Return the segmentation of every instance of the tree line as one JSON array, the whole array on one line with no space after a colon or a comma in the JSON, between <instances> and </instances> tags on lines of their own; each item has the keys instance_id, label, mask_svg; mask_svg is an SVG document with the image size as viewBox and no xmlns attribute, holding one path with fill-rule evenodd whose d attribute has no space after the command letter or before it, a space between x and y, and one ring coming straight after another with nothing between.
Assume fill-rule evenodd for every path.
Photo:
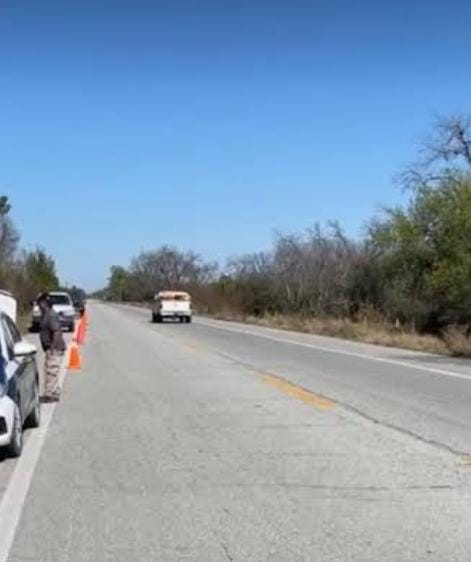
<instances>
[{"instance_id":1,"label":"tree line","mask_svg":"<svg viewBox=\"0 0 471 562\"><path fill-rule=\"evenodd\" d=\"M20 234L11 217L11 204L7 196L0 196L0 289L10 291L18 300L20 312L26 312L31 302L40 291L49 291L59 288L59 279L57 274L55 261L44 249L39 247L31 250L22 249L20 245Z\"/></svg>"},{"instance_id":2,"label":"tree line","mask_svg":"<svg viewBox=\"0 0 471 562\"><path fill-rule=\"evenodd\" d=\"M365 235L360 239L349 238L336 221L322 227L317 224L301 232L278 234L267 251L232 258L221 268L193 253L166 246L139 254L128 267L112 266L108 286L99 295L116 301L149 301L158 290L171 288L191 290L200 310L211 313L220 312L245 316L260 316L277 314L307 317L347 318L354 322L371 317L421 332L439 333L451 325L471 327L471 119L463 116L439 119L432 133L421 148L418 159L397 178L408 196L405 205L387 209L368 222Z\"/></svg>"}]
</instances>

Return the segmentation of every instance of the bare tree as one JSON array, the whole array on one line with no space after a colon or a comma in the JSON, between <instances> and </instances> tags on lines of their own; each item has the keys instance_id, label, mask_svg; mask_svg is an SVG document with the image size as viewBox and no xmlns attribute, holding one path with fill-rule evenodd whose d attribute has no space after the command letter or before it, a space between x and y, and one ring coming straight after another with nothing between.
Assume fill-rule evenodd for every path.
<instances>
[{"instance_id":1,"label":"bare tree","mask_svg":"<svg viewBox=\"0 0 471 562\"><path fill-rule=\"evenodd\" d=\"M273 281L282 310L293 312L301 312L309 314L340 314L348 310L348 295L351 274L356 264L358 251L357 244L346 237L338 224L334 222L329 224L326 232L318 224L301 235L278 235L274 250L274 272Z\"/></svg>"},{"instance_id":2,"label":"bare tree","mask_svg":"<svg viewBox=\"0 0 471 562\"><path fill-rule=\"evenodd\" d=\"M451 181L455 178L460 178L462 174L471 172L471 117L462 115L437 118L432 134L422 143L419 152L419 159L407 167L399 177L399 182L406 188L418 189L432 187L444 181Z\"/></svg>"},{"instance_id":3,"label":"bare tree","mask_svg":"<svg viewBox=\"0 0 471 562\"><path fill-rule=\"evenodd\" d=\"M441 118L437 121L435 133L430 140L426 141L424 145L425 163L430 165L437 162L456 163L471 167L471 119L467 116L451 116L453 117Z\"/></svg>"},{"instance_id":4,"label":"bare tree","mask_svg":"<svg viewBox=\"0 0 471 562\"><path fill-rule=\"evenodd\" d=\"M168 246L164 246L156 250L143 252L132 260L130 271L132 291L138 298L150 299L157 290L173 289L183 289L208 282L212 279L216 266L211 263L203 261L199 255L193 252L183 252Z\"/></svg>"},{"instance_id":5,"label":"bare tree","mask_svg":"<svg viewBox=\"0 0 471 562\"><path fill-rule=\"evenodd\" d=\"M225 274L221 276L217 284L218 294L223 297L222 309L231 309L235 312L245 315L260 315L268 311L272 311L276 306L274 302L273 287L272 254L268 252L260 252L245 255L230 259L227 265Z\"/></svg>"}]
</instances>

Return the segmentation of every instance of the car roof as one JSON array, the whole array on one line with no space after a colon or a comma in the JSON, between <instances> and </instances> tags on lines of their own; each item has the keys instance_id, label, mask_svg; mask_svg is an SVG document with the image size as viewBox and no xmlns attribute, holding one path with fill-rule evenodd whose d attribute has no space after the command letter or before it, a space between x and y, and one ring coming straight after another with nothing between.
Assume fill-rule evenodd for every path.
<instances>
[{"instance_id":1,"label":"car roof","mask_svg":"<svg viewBox=\"0 0 471 562\"><path fill-rule=\"evenodd\" d=\"M0 289L0 295L3 295L9 297L14 298L13 294L9 291Z\"/></svg>"},{"instance_id":2,"label":"car roof","mask_svg":"<svg viewBox=\"0 0 471 562\"><path fill-rule=\"evenodd\" d=\"M17 318L17 312L18 304L16 300L12 294L8 291L0 290L0 310L8 316L15 322Z\"/></svg>"},{"instance_id":3,"label":"car roof","mask_svg":"<svg viewBox=\"0 0 471 562\"><path fill-rule=\"evenodd\" d=\"M68 296L70 297L69 293L61 291L50 291L49 294L50 295L64 296Z\"/></svg>"}]
</instances>

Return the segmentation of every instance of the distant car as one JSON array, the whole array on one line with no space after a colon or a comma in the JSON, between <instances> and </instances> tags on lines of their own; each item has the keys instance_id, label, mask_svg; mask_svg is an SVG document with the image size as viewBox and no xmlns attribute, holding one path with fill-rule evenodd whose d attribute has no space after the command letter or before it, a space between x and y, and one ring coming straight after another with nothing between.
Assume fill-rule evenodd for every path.
<instances>
[{"instance_id":1,"label":"distant car","mask_svg":"<svg viewBox=\"0 0 471 562\"><path fill-rule=\"evenodd\" d=\"M14 457L20 456L23 448L23 427L39 427L41 410L39 391L39 377L35 354L37 348L23 339L12 318L2 310L0 314L0 447L7 456Z\"/></svg>"},{"instance_id":2,"label":"distant car","mask_svg":"<svg viewBox=\"0 0 471 562\"><path fill-rule=\"evenodd\" d=\"M181 322L185 322L190 323L192 320L192 312L191 297L187 292L179 291L161 291L155 296L155 300L152 311L152 322L161 322L165 319L177 319Z\"/></svg>"},{"instance_id":3,"label":"distant car","mask_svg":"<svg viewBox=\"0 0 471 562\"><path fill-rule=\"evenodd\" d=\"M75 330L76 312L71 298L69 294L65 292L50 292L49 295L53 310L57 313L62 329L72 332ZM32 322L32 331L38 331L40 327L41 312L37 303L33 303Z\"/></svg>"}]
</instances>

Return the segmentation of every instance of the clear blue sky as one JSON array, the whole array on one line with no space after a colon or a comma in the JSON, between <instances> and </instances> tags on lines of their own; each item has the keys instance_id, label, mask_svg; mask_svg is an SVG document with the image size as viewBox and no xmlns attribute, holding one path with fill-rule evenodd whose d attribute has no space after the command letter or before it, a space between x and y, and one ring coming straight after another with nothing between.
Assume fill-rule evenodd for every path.
<instances>
[{"instance_id":1,"label":"clear blue sky","mask_svg":"<svg viewBox=\"0 0 471 562\"><path fill-rule=\"evenodd\" d=\"M56 257L62 279L94 289L104 284L110 264L127 264L132 254L167 243L195 250L212 259L269 247L274 230L298 230L331 218L339 219L350 234L357 235L365 222L383 204L394 204L404 197L390 178L414 155L415 144L428 129L436 114L471 112L470 34L471 4L468 0L322 1L280 0L168 0L6 0L0 3L0 191L10 196L25 246L43 245Z\"/></svg>"}]
</instances>

